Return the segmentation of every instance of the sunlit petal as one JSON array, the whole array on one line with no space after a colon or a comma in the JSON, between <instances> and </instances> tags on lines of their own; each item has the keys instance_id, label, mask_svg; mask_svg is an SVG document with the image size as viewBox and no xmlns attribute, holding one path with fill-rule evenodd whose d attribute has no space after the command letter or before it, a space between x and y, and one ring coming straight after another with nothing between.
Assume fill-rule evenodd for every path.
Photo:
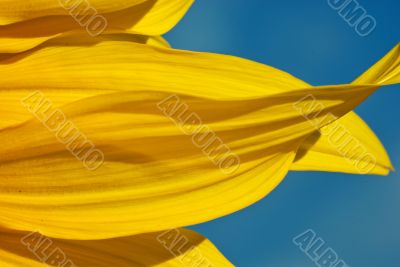
<instances>
[{"instance_id":1,"label":"sunlit petal","mask_svg":"<svg viewBox=\"0 0 400 267\"><path fill-rule=\"evenodd\" d=\"M82 241L55 239L51 239L36 232L21 232L0 230L1 241L0 246L0 265L10 267L31 266L29 267L64 266L107 267L112 266L131 267L154 266L172 267L189 266L196 266L200 264L216 266L233 266L218 250L211 242L195 232L186 229L180 228L161 232L151 233L113 239L93 241Z\"/></svg>"},{"instance_id":2,"label":"sunlit petal","mask_svg":"<svg viewBox=\"0 0 400 267\"><path fill-rule=\"evenodd\" d=\"M52 38L80 33L89 34L100 34L122 33L141 34L154 36L163 34L175 26L186 12L193 2L193 0L154 0L140 1L136 0L136 2L144 2L112 13L99 14L106 24L104 31L98 32L90 29L92 26L89 19L80 22L74 17L74 13L69 14L64 9L64 15L47 17L41 17L4 26L0 26L0 53L14 53L24 51L32 48ZM103 1L109 3L122 4L125 1ZM58 4L58 1L47 1L53 3ZM14 3L23 3L19 1L11 1ZM0 10L3 10L0 6Z\"/></svg>"},{"instance_id":3,"label":"sunlit petal","mask_svg":"<svg viewBox=\"0 0 400 267\"><path fill-rule=\"evenodd\" d=\"M332 123L352 110L383 84L358 84L312 87L288 74L268 66L229 56L173 50L135 43L125 39L94 42L80 39L75 43L56 40L39 49L4 59L0 68L0 75L3 80L0 90L8 107L1 111L5 114L21 114L12 127L8 124L0 133L2 141L0 173L2 177L0 196L0 221L4 226L21 230L40 228L46 235L59 238L96 239L156 231L203 222L234 212L256 202L276 187L286 175L303 141L317 130ZM104 155L104 159L95 162L101 163L95 171L89 171L57 138L57 131L49 130L20 103L21 99L37 90L49 97L71 123L77 127ZM225 166L217 149L209 153L208 141L200 138L199 133L208 133L228 147L231 159L240 159ZM178 102L188 109L188 113L178 116L165 111ZM202 121L189 120L187 116L196 114ZM19 79L11 73L21 73L26 80ZM321 104L312 109L308 109L316 100ZM178 119L186 118L186 124Z\"/></svg>"}]
</instances>

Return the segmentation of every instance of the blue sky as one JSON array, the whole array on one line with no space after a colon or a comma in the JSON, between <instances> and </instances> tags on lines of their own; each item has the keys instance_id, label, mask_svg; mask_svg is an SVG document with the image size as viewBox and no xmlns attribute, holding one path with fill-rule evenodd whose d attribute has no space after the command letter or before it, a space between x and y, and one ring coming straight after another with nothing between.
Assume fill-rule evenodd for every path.
<instances>
[{"instance_id":1,"label":"blue sky","mask_svg":"<svg viewBox=\"0 0 400 267\"><path fill-rule=\"evenodd\" d=\"M298 267L317 266L292 243L292 238L309 228L313 229L349 266L376 267L400 267L400 173L393 173L387 177L350 175L337 173L307 172L291 172L279 186L267 197L248 208L222 218L192 227L212 240L225 255L237 266L260 267ZM172 45L177 48L235 55L267 64L286 71L314 85L340 84L350 82L391 49L400 39L400 2L396 0L362 0L358 1L377 22L377 27L369 36L361 37L328 4L328 0L198 0L180 24L166 36ZM398 117L400 113L400 86L392 86L380 90L355 110L378 135L387 149L396 169L400 171L400 126Z\"/></svg>"}]
</instances>

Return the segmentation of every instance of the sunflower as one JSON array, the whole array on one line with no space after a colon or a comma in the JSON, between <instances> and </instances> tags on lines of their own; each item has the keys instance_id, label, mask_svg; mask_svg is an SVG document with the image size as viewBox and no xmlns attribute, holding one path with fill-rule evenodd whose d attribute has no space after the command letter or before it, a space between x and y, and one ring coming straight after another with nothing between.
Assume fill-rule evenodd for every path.
<instances>
[{"instance_id":1,"label":"sunflower","mask_svg":"<svg viewBox=\"0 0 400 267\"><path fill-rule=\"evenodd\" d=\"M0 262L7 266L69 266L69 260L79 266L125 266L180 265L185 259L194 266L231 266L209 241L195 233L181 227L212 220L244 208L264 197L278 185L290 170L313 170L386 175L393 169L386 151L371 129L352 110L380 87L400 82L400 45L396 47L351 84L312 86L287 73L269 66L232 56L172 49L160 36L178 22L193 1L114 1L98 0L89 2L97 13L107 19L108 27L99 36L93 36L75 20L89 14L72 17L70 9L48 0L36 0L27 2L3 1L0 16L0 42L1 112L4 119L0 122L1 154L0 219L5 243L0 249ZM66 252L54 260L49 254L44 260L29 254L47 240L54 240L55 250ZM179 246L181 240L185 241L186 246ZM43 25L53 28L43 31Z\"/></svg>"}]
</instances>

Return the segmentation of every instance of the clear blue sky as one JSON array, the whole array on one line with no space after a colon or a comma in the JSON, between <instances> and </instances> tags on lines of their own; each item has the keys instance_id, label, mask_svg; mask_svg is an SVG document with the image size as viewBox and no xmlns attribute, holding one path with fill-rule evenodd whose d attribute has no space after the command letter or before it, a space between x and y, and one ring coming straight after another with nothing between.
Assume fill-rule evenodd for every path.
<instances>
[{"instance_id":1,"label":"clear blue sky","mask_svg":"<svg viewBox=\"0 0 400 267\"><path fill-rule=\"evenodd\" d=\"M352 267L400 267L400 176L397 172L387 177L350 175L335 173L301 172L291 172L275 191L259 202L248 208L216 220L192 227L212 240L225 255L237 266L256 267L309 267L317 266L292 243L292 238L310 227ZM361 37L329 6L326 0L198 0L183 20L166 38L177 48L231 54L264 63L286 71L314 85L336 84L350 82L400 41L400 0L358 0L368 13L376 19L377 27L368 37ZM370 98L356 110L378 135L387 149L396 169L400 171L400 126L399 122L400 108L400 86L392 86L381 90Z\"/></svg>"}]
</instances>

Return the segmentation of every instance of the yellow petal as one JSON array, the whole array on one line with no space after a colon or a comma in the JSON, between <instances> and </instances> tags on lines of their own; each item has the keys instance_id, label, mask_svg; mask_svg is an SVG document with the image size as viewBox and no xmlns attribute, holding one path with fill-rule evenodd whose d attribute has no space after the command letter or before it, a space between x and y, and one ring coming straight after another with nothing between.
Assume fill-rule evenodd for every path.
<instances>
[{"instance_id":1,"label":"yellow petal","mask_svg":"<svg viewBox=\"0 0 400 267\"><path fill-rule=\"evenodd\" d=\"M151 35L162 35L173 27L181 19L193 2L193 0L162 0L152 1L148 0L143 3L118 11L104 14L100 14L106 23L107 27L103 29L99 26L98 30L91 30L92 25L89 20L84 20L80 23L74 19L74 13L68 14L61 16L42 17L8 25L0 26L0 53L15 53L28 50L54 37L67 36L73 34L80 33L97 35L99 33L109 34L114 33L125 33ZM121 4L121 1L113 1ZM12 2L20 3L17 0Z\"/></svg>"},{"instance_id":2,"label":"yellow petal","mask_svg":"<svg viewBox=\"0 0 400 267\"><path fill-rule=\"evenodd\" d=\"M374 133L364 121L352 111L335 122L327 126L322 130L325 134L321 135L319 131L308 137L302 144L297 153L296 158L290 170L307 170L322 171L339 172L361 174L372 174L387 175L393 168L386 151L381 143Z\"/></svg>"},{"instance_id":3,"label":"yellow petal","mask_svg":"<svg viewBox=\"0 0 400 267\"><path fill-rule=\"evenodd\" d=\"M374 133L364 121L354 113L350 113L336 121L334 124L326 126L323 130L324 134L317 132L307 138L299 149L294 162L291 168L293 170L303 170L326 171L351 173L360 174L370 174L387 175L393 168L386 151L384 147ZM353 82L353 84L391 84L400 82L400 70L399 66L400 58L400 46L398 45L386 55L366 72ZM364 162L367 158L368 162Z\"/></svg>"},{"instance_id":4,"label":"yellow petal","mask_svg":"<svg viewBox=\"0 0 400 267\"><path fill-rule=\"evenodd\" d=\"M107 13L124 9L137 5L146 1L147 0L120 0L116 1L108 0L73 1L63 0L58 1L46 0L27 0L23 1L3 0L0 4L0 25L3 25L25 20L47 16L66 15L67 11L66 8L70 8L74 7L81 8L82 15L86 14L90 11L85 9L88 7L92 7L100 13Z\"/></svg>"},{"instance_id":5,"label":"yellow petal","mask_svg":"<svg viewBox=\"0 0 400 267\"><path fill-rule=\"evenodd\" d=\"M157 36L129 35L119 35L115 34L109 35L103 35L102 38L91 38L84 34L75 34L67 36L52 39L48 43L49 46L71 46L76 45L85 46L89 46L102 40L111 40L115 39L122 40L166 48L171 47L163 37ZM19 100L25 97L29 92L28 90L24 90L20 88L16 88L11 94L7 91L5 86L0 92L0 96L2 97L4 105L0 105L0 113L5 115L0 122L0 129L9 126L22 122L30 117L30 114L27 114L23 107L20 105ZM72 91L67 89L63 91L60 87L59 90L48 90L44 89L55 105L57 106L100 93L105 90L76 90ZM4 59L16 57L12 53L8 55L4 55ZM63 65L62 61L58 62ZM114 90L118 90L116 87Z\"/></svg>"},{"instance_id":6,"label":"yellow petal","mask_svg":"<svg viewBox=\"0 0 400 267\"><path fill-rule=\"evenodd\" d=\"M157 103L169 96L162 94L130 92L100 96L62 108L64 113L83 134L104 154L104 163L94 171L88 171L81 162L72 156L52 133L35 120L12 129L3 130L1 138L5 140L2 144L2 166L0 172L4 180L1 185L1 223L7 227L21 229L33 229L40 226L43 232L51 236L81 239L100 238L160 230L176 225L188 225L212 219L235 211L253 203L266 195L283 179L293 159L295 149L304 137L315 129L291 108L293 101L300 98L304 92L276 99L270 98L236 102L214 102L204 99L181 97L216 133L240 159L240 165L231 166L237 171L225 173L211 160L177 127L157 109ZM320 91L335 94L350 90L346 87ZM365 90L369 93L370 88L355 88L352 97L359 96ZM337 105L342 99L332 101ZM29 138L22 138L29 132Z\"/></svg>"},{"instance_id":7,"label":"yellow petal","mask_svg":"<svg viewBox=\"0 0 400 267\"><path fill-rule=\"evenodd\" d=\"M82 34L49 40L42 48L17 55L9 54L1 61L5 64L0 65L0 72L2 80L0 84L0 98L4 102L0 106L0 111L4 118L0 122L0 128L22 122L30 117L19 101L33 90L40 89L58 106L89 96L117 91L135 90L137 86L144 88L158 87L162 84L170 84L164 91L172 90L177 93L189 93L186 80L191 83L200 79L207 83L212 94L205 90L201 84L195 84L189 89L199 96L219 98L234 97L253 97L262 96L269 93L290 91L294 88L306 88L307 84L286 73L270 67L248 61L225 56L221 62L218 55L196 53L171 50L155 50L149 47L135 45L131 42L155 44L156 41L148 37L136 35L103 35L97 38L92 38L86 34ZM238 77L225 77L225 81L220 79L220 75L209 66L209 62L216 64L215 68L228 73L236 73ZM170 81L177 78L184 73L188 73L182 82L174 84ZM241 67L235 67L238 63L248 69L241 74ZM195 60L196 65L191 66L191 57ZM12 94L8 89L13 89ZM14 75L17 71L18 76Z\"/></svg>"},{"instance_id":8,"label":"yellow petal","mask_svg":"<svg viewBox=\"0 0 400 267\"><path fill-rule=\"evenodd\" d=\"M369 69L353 82L353 84L395 84L400 82L400 44L398 44L386 55L379 61Z\"/></svg>"},{"instance_id":9,"label":"yellow petal","mask_svg":"<svg viewBox=\"0 0 400 267\"><path fill-rule=\"evenodd\" d=\"M21 232L0 230L0 236L2 241L0 245L0 265L6 267L13 267L28 266L32 267L63 266L107 267L112 266L124 267L161 266L209 266L233 266L218 250L211 242L195 232L181 228L166 231L105 240L89 241L83 241L52 239L42 235L38 232Z\"/></svg>"},{"instance_id":10,"label":"yellow petal","mask_svg":"<svg viewBox=\"0 0 400 267\"><path fill-rule=\"evenodd\" d=\"M0 67L1 89L9 109L3 111L5 116L17 112L30 121L1 129L2 150L0 156L0 221L3 226L20 230L39 229L47 236L78 239L97 239L157 231L203 222L237 211L264 197L284 178L294 159L297 149L305 138L320 128L333 122L350 111L377 89L381 85L343 85L311 88L286 73L264 65L229 56L164 49L121 40L92 43L89 47L80 45L57 46L57 42L39 49L4 59ZM20 103L21 98L38 89L53 101L56 107L69 102L59 110L66 118L61 125L65 127L66 120L79 129L82 148L89 149L92 145L104 154L104 158L98 157L92 162L73 149L68 141L60 138L60 123L50 118L50 130L42 125L43 115L35 119ZM182 108L189 107L184 119L192 118L183 124L182 117L167 111L176 104ZM214 137L212 144L221 145L220 140L229 150L220 150L204 142ZM314 102L314 98L323 104L316 109L305 108ZM94 171L86 170L84 163L91 165L100 163ZM26 79L22 82L14 73L18 73ZM201 138L203 133L209 133L208 138Z\"/></svg>"}]
</instances>

